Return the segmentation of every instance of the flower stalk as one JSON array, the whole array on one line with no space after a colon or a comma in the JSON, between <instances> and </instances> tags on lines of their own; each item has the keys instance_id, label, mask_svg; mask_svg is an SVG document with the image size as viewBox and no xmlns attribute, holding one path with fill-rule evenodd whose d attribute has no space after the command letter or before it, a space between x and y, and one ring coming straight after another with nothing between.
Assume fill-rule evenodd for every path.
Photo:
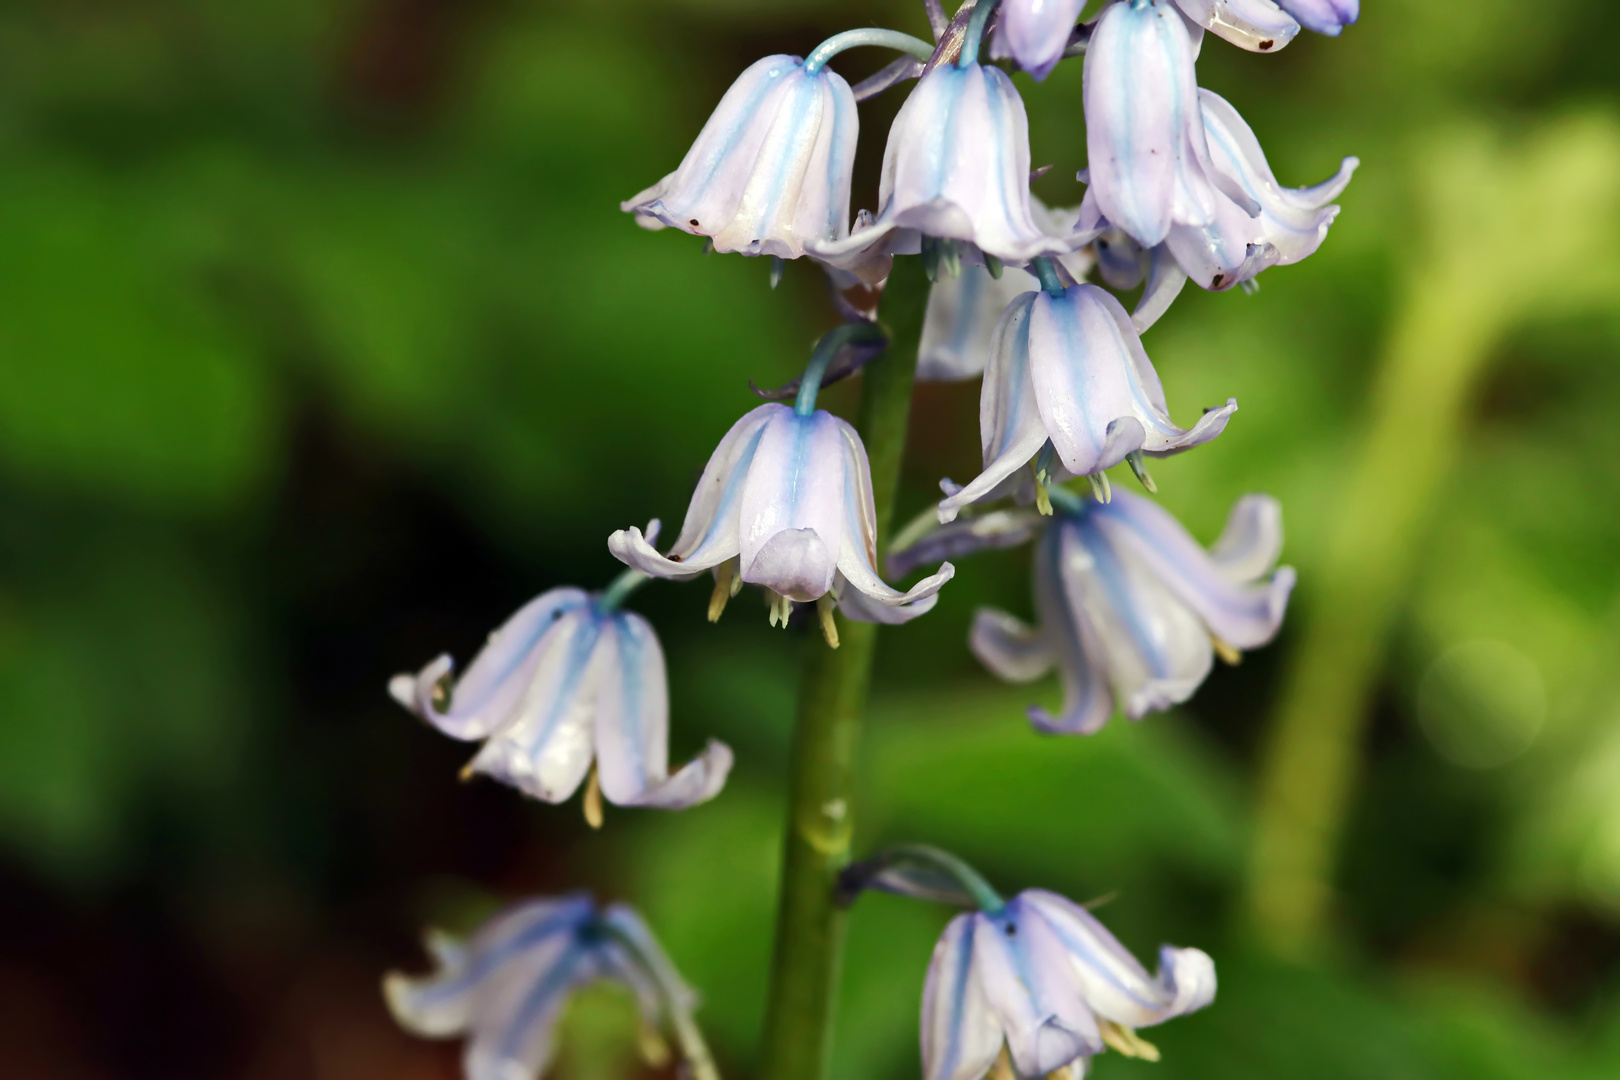
<instances>
[{"instance_id":1,"label":"flower stalk","mask_svg":"<svg viewBox=\"0 0 1620 1080\"><path fill-rule=\"evenodd\" d=\"M765 1035L764 1077L768 1080L824 1080L828 1059L846 916L834 897L839 874L850 861L856 756L868 694L877 626L837 616L839 647L832 650L819 634L806 638L793 747L789 810ZM870 458L879 566L886 548L906 436L917 352L929 289L920 258L898 258L884 293L882 314L890 332L891 348L865 368L858 427Z\"/></svg>"}]
</instances>

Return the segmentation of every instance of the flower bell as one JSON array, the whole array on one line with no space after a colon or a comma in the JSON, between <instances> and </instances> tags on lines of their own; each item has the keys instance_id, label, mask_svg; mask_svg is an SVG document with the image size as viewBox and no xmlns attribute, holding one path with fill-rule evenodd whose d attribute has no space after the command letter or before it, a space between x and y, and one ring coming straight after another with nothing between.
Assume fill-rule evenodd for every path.
<instances>
[{"instance_id":1,"label":"flower bell","mask_svg":"<svg viewBox=\"0 0 1620 1080\"><path fill-rule=\"evenodd\" d=\"M969 64L941 64L923 76L898 113L890 130L880 177L879 213L870 226L852 233L845 241L807 245L810 253L836 267L868 258L875 249L904 254L920 252L923 236L959 241L1003 262L1022 264L1040 255L1060 255L1084 245L1087 236L1048 236L1033 219L1029 187L1030 153L1025 108L1009 77L997 67Z\"/></svg>"},{"instance_id":2,"label":"flower bell","mask_svg":"<svg viewBox=\"0 0 1620 1080\"><path fill-rule=\"evenodd\" d=\"M466 770L488 774L534 797L554 804L569 798L596 764L586 806L587 817L599 824L598 793L617 805L680 809L711 799L722 789L734 758L728 746L711 739L702 754L672 775L668 772L668 695L664 656L655 633L643 617L617 608L618 589L595 595L573 588L553 589L525 605L496 630L460 679L447 687L454 661L443 654L415 675L396 675L388 689L400 703L452 738L485 741Z\"/></svg>"},{"instance_id":3,"label":"flower bell","mask_svg":"<svg viewBox=\"0 0 1620 1080\"><path fill-rule=\"evenodd\" d=\"M391 971L383 980L384 997L397 1022L412 1033L431 1038L469 1037L463 1057L466 1080L532 1080L544 1072L553 1056L556 1024L570 996L588 984L606 979L625 985L636 999L652 1057L668 1053L659 1030L672 1034L693 1080L718 1080L718 1074L693 1017L695 999L637 913L622 903L600 909L588 894L518 903L492 918L464 944L430 930L425 943L439 970L418 978Z\"/></svg>"},{"instance_id":4,"label":"flower bell","mask_svg":"<svg viewBox=\"0 0 1620 1080\"><path fill-rule=\"evenodd\" d=\"M1046 890L1032 889L1019 893L998 909L955 916L937 943L928 970L922 1006L921 1035L924 1080L982 1080L1006 1054L1017 1077L1057 1076L1077 1080L1084 1075L1089 1058L1111 1047L1127 1055L1156 1060L1159 1052L1135 1031L1199 1009L1213 1002L1217 986L1213 960L1199 949L1162 947L1159 974L1151 975L1086 908Z\"/></svg>"},{"instance_id":5,"label":"flower bell","mask_svg":"<svg viewBox=\"0 0 1620 1080\"><path fill-rule=\"evenodd\" d=\"M933 608L938 590L955 572L949 564L904 593L888 587L875 570L875 514L868 459L855 428L824 410L800 410L770 402L747 413L728 431L706 466L690 503L681 533L666 556L652 546L653 537L633 528L612 534L609 550L627 565L657 578L688 579L710 570L717 575L716 599L723 604L722 590L733 582L757 584L776 593L773 621L793 602L810 602L831 595L848 618L869 622L902 623Z\"/></svg>"},{"instance_id":6,"label":"flower bell","mask_svg":"<svg viewBox=\"0 0 1620 1080\"><path fill-rule=\"evenodd\" d=\"M1178 428L1170 419L1163 389L1130 318L1115 298L1097 286L1081 283L1055 294L1045 291L1024 294L1009 305L998 324L981 394L980 419L984 472L939 503L939 521L948 523L967 504L1007 494L1006 484L1050 442L1063 472L1051 470L1057 478L1098 474L1139 451L1161 457L1217 438L1237 407L1235 399L1205 413L1191 429Z\"/></svg>"},{"instance_id":7,"label":"flower bell","mask_svg":"<svg viewBox=\"0 0 1620 1080\"><path fill-rule=\"evenodd\" d=\"M992 42L991 54L995 59L1012 58L1037 81L1043 80L1058 63L1068 43L1085 0L1004 0L1000 7L998 28Z\"/></svg>"},{"instance_id":8,"label":"flower bell","mask_svg":"<svg viewBox=\"0 0 1620 1080\"><path fill-rule=\"evenodd\" d=\"M675 172L620 205L650 228L672 227L711 238L715 251L794 258L804 255L807 243L839 241L848 235L851 175L858 131L856 100L846 80L825 66L812 68L796 56L776 55L755 62L734 82Z\"/></svg>"},{"instance_id":9,"label":"flower bell","mask_svg":"<svg viewBox=\"0 0 1620 1080\"><path fill-rule=\"evenodd\" d=\"M1259 209L1234 181L1213 170L1199 111L1193 46L1186 22L1170 0L1122 0L1103 9L1088 46L1083 76L1088 162L1085 178L1097 214L1148 249L1163 241L1174 224L1207 225L1215 220L1220 192L1251 213ZM1081 226L1092 224L1083 210Z\"/></svg>"},{"instance_id":10,"label":"flower bell","mask_svg":"<svg viewBox=\"0 0 1620 1080\"><path fill-rule=\"evenodd\" d=\"M1359 0L1278 0L1281 6L1302 25L1315 32L1331 36L1338 36L1344 27L1355 23L1359 16Z\"/></svg>"},{"instance_id":11,"label":"flower bell","mask_svg":"<svg viewBox=\"0 0 1620 1080\"><path fill-rule=\"evenodd\" d=\"M1252 130L1230 104L1210 90L1200 90L1201 116L1214 169L1240 187L1259 206L1259 213L1252 216L1222 192L1216 195L1217 213L1206 226L1175 224L1167 238L1168 249L1185 273L1205 289L1222 290L1250 280L1267 267L1297 263L1315 252L1324 240L1340 208L1330 202L1346 187L1359 161L1353 157L1345 158L1336 176L1309 188L1284 188L1278 183Z\"/></svg>"},{"instance_id":12,"label":"flower bell","mask_svg":"<svg viewBox=\"0 0 1620 1080\"><path fill-rule=\"evenodd\" d=\"M1055 515L1041 533L1034 560L1034 588L1039 626L1030 627L1000 610L978 610L970 635L970 648L991 671L1007 681L1030 682L1057 667L1064 686L1063 712L1055 717L1036 705L1029 709L1030 722L1044 732L1090 734L1102 729L1118 707L1133 721L1188 699L1208 676L1215 653L1235 664L1240 651L1266 645L1279 630L1296 577L1291 567L1274 568L1282 545L1281 511L1275 500L1265 495L1247 495L1236 503L1220 538L1207 553L1170 514L1151 500L1120 491L1105 505L1054 490ZM1041 528L1034 511L1004 511L1006 520L976 536L972 518L943 528L894 560L903 566L923 562L942 550L958 556L969 549L1008 545Z\"/></svg>"}]
</instances>

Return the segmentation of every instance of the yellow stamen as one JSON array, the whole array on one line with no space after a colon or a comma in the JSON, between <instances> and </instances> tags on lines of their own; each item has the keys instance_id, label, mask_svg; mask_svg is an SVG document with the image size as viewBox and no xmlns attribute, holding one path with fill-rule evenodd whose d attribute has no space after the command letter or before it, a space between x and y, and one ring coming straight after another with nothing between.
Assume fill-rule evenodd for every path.
<instances>
[{"instance_id":1,"label":"yellow stamen","mask_svg":"<svg viewBox=\"0 0 1620 1080\"><path fill-rule=\"evenodd\" d=\"M1004 1042L986 1080L1018 1080L1018 1076L1012 1064L1007 1047Z\"/></svg>"},{"instance_id":2,"label":"yellow stamen","mask_svg":"<svg viewBox=\"0 0 1620 1080\"><path fill-rule=\"evenodd\" d=\"M1210 634L1211 640L1214 650L1221 660L1227 664L1233 666L1240 664L1242 659L1242 653L1237 649L1217 636Z\"/></svg>"},{"instance_id":3,"label":"yellow stamen","mask_svg":"<svg viewBox=\"0 0 1620 1080\"><path fill-rule=\"evenodd\" d=\"M774 627L779 623L785 629L788 625L792 610L792 601L787 597L767 589L767 594L770 606L770 625Z\"/></svg>"},{"instance_id":4,"label":"yellow stamen","mask_svg":"<svg viewBox=\"0 0 1620 1080\"><path fill-rule=\"evenodd\" d=\"M1134 1029L1104 1019L1099 1022L1100 1033L1105 1044L1123 1055L1152 1062L1160 1061L1160 1052L1155 1045L1141 1038Z\"/></svg>"},{"instance_id":5,"label":"yellow stamen","mask_svg":"<svg viewBox=\"0 0 1620 1080\"><path fill-rule=\"evenodd\" d=\"M458 775L459 780L463 782L468 782L474 777L475 773L476 757L463 766Z\"/></svg>"},{"instance_id":6,"label":"yellow stamen","mask_svg":"<svg viewBox=\"0 0 1620 1080\"><path fill-rule=\"evenodd\" d=\"M638 1051L647 1066L658 1071L669 1064L672 1058L672 1052L667 1042L658 1031L643 1021L638 1030Z\"/></svg>"},{"instance_id":7,"label":"yellow stamen","mask_svg":"<svg viewBox=\"0 0 1620 1080\"><path fill-rule=\"evenodd\" d=\"M1047 489L1047 483L1050 478L1049 474L1039 469L1033 461L1030 466L1034 477L1036 506L1039 513L1045 516L1052 516L1053 512L1052 506Z\"/></svg>"},{"instance_id":8,"label":"yellow stamen","mask_svg":"<svg viewBox=\"0 0 1620 1080\"><path fill-rule=\"evenodd\" d=\"M719 620L731 596L735 595L736 587L740 587L740 578L734 578L734 562L729 560L714 568L715 583L708 606L708 621L713 623Z\"/></svg>"},{"instance_id":9,"label":"yellow stamen","mask_svg":"<svg viewBox=\"0 0 1620 1080\"><path fill-rule=\"evenodd\" d=\"M603 803L598 771L594 763L590 771L582 803L584 817L588 825L594 830L602 829L604 821Z\"/></svg>"},{"instance_id":10,"label":"yellow stamen","mask_svg":"<svg viewBox=\"0 0 1620 1080\"><path fill-rule=\"evenodd\" d=\"M825 594L817 600L817 609L821 629L829 647L836 650L839 646L839 638L833 614L834 604L830 594Z\"/></svg>"}]
</instances>

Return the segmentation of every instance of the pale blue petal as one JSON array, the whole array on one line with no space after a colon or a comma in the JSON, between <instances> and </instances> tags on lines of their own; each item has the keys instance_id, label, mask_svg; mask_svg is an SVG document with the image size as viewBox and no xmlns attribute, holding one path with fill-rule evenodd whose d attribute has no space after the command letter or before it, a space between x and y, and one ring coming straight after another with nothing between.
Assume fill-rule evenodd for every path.
<instances>
[{"instance_id":1,"label":"pale blue petal","mask_svg":"<svg viewBox=\"0 0 1620 1080\"><path fill-rule=\"evenodd\" d=\"M448 711L440 711L434 703L434 687L454 667L448 656L441 656L414 677L399 676L391 687L404 704L446 734L459 739L481 739L509 721L530 686L542 652L557 641L558 619L591 603L588 594L576 588L558 588L545 593L528 603L489 636L489 640L454 686Z\"/></svg>"},{"instance_id":2,"label":"pale blue petal","mask_svg":"<svg viewBox=\"0 0 1620 1080\"><path fill-rule=\"evenodd\" d=\"M1359 0L1278 0L1282 7L1290 13L1305 27L1319 33L1331 36L1338 36L1344 27L1355 23L1359 16Z\"/></svg>"},{"instance_id":3,"label":"pale blue petal","mask_svg":"<svg viewBox=\"0 0 1620 1080\"><path fill-rule=\"evenodd\" d=\"M974 655L997 677L1010 682L1032 682L1048 673L1057 662L1054 648L1042 631L1029 626L1010 614L991 608L979 608L975 613L969 636L969 646Z\"/></svg>"},{"instance_id":4,"label":"pale blue petal","mask_svg":"<svg viewBox=\"0 0 1620 1080\"><path fill-rule=\"evenodd\" d=\"M635 613L618 611L605 621L601 648L604 652L603 669L597 685L595 732L596 761L603 795L613 804L682 808L713 798L723 786L733 758L730 749L712 740L702 755L671 776L668 771L668 691L664 657L656 635L645 619Z\"/></svg>"},{"instance_id":5,"label":"pale blue petal","mask_svg":"<svg viewBox=\"0 0 1620 1080\"><path fill-rule=\"evenodd\" d=\"M1043 1076L1084 1055L1100 1052L1103 1046L1095 1017L1075 990L1074 979L1060 944L1043 919L1031 918L1024 902L1017 896L997 915L975 915L974 963L984 983L991 1010L1005 1035L1013 1064L1021 1076Z\"/></svg>"},{"instance_id":6,"label":"pale blue petal","mask_svg":"<svg viewBox=\"0 0 1620 1080\"><path fill-rule=\"evenodd\" d=\"M986 924L977 915L962 914L952 920L935 946L927 973L923 995L920 1027L923 1080L982 1080L998 1056L1004 1037L992 1014L985 987L975 963L975 936Z\"/></svg>"},{"instance_id":7,"label":"pale blue petal","mask_svg":"<svg viewBox=\"0 0 1620 1080\"><path fill-rule=\"evenodd\" d=\"M1063 706L1056 717L1040 706L1031 706L1027 713L1032 725L1042 732L1054 734L1090 734L1099 730L1112 718L1115 708L1104 641L1085 606L1074 602L1065 576L1075 548L1073 524L1066 517L1047 530L1036 549L1033 570L1035 601L1041 632L1053 651L1063 687Z\"/></svg>"},{"instance_id":8,"label":"pale blue petal","mask_svg":"<svg viewBox=\"0 0 1620 1080\"><path fill-rule=\"evenodd\" d=\"M1119 491L1110 505L1097 507L1090 515L1097 530L1107 537L1110 545L1134 563L1139 562L1222 640L1240 649L1255 648L1270 641L1280 627L1294 581L1293 572L1285 567L1269 580L1234 579L1231 566L1253 570L1257 553L1271 554L1275 548L1262 528L1247 539L1254 549L1244 551L1242 540L1234 539L1228 553L1232 561L1224 566L1216 562L1167 511L1149 499ZM1248 530L1258 524L1239 516L1236 523L1240 530ZM1244 515L1251 514L1263 504L1250 504Z\"/></svg>"},{"instance_id":9,"label":"pale blue petal","mask_svg":"<svg viewBox=\"0 0 1620 1080\"><path fill-rule=\"evenodd\" d=\"M804 418L785 406L778 406L764 425L742 493L739 519L741 579L802 602L816 599L830 591L838 564L845 514L845 472L842 422L821 409Z\"/></svg>"},{"instance_id":10,"label":"pale blue petal","mask_svg":"<svg viewBox=\"0 0 1620 1080\"><path fill-rule=\"evenodd\" d=\"M904 592L891 587L881 580L875 568L876 520L869 461L857 431L847 423L832 417L842 439L843 495L843 526L838 559L839 585L835 596L847 617L863 622L900 623L932 610L938 591L954 576L954 567L948 562Z\"/></svg>"},{"instance_id":11,"label":"pale blue petal","mask_svg":"<svg viewBox=\"0 0 1620 1080\"><path fill-rule=\"evenodd\" d=\"M1058 63L1067 45L1085 0L1005 0L1000 9L999 22L992 55L998 58L1011 57L1037 81L1043 80Z\"/></svg>"},{"instance_id":12,"label":"pale blue petal","mask_svg":"<svg viewBox=\"0 0 1620 1080\"><path fill-rule=\"evenodd\" d=\"M1233 44L1254 52L1273 52L1287 45L1298 33L1301 25L1270 0L1177 0L1181 8L1193 22L1206 28Z\"/></svg>"}]
</instances>

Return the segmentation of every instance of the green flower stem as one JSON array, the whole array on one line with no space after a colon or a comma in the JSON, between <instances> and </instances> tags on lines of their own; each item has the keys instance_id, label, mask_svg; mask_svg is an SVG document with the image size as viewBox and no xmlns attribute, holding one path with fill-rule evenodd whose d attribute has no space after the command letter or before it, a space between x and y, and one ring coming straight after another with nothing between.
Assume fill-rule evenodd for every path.
<instances>
[{"instance_id":1,"label":"green flower stem","mask_svg":"<svg viewBox=\"0 0 1620 1080\"><path fill-rule=\"evenodd\" d=\"M789 810L773 964L766 1019L763 1077L767 1080L825 1080L843 943L845 913L834 902L838 874L850 860L856 755L868 695L877 627L838 616L839 649L828 648L820 634L807 635L793 748ZM928 287L920 258L898 258L884 293L881 313L890 333L890 348L865 368L858 426L869 457L875 504L879 567L885 550L907 432L912 388Z\"/></svg>"}]
</instances>

